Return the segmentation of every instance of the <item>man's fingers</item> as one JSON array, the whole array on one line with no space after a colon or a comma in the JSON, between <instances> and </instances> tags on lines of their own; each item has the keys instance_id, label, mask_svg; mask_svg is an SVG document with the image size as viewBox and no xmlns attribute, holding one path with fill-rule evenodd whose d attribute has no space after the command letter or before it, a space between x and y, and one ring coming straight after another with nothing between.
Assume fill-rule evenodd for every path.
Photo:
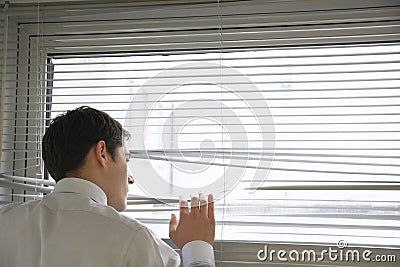
<instances>
[{"instance_id":1,"label":"man's fingers","mask_svg":"<svg viewBox=\"0 0 400 267\"><path fill-rule=\"evenodd\" d=\"M186 200L181 197L180 197L179 201L180 209L180 218L181 218L185 215L189 213L188 203L187 200Z\"/></svg>"},{"instance_id":2,"label":"man's fingers","mask_svg":"<svg viewBox=\"0 0 400 267\"><path fill-rule=\"evenodd\" d=\"M199 196L197 195L191 195L191 213L196 216L199 215Z\"/></svg>"},{"instance_id":3,"label":"man's fingers","mask_svg":"<svg viewBox=\"0 0 400 267\"><path fill-rule=\"evenodd\" d=\"M208 200L204 194L196 195L192 194L191 197L191 208L189 213L188 201L180 197L179 204L180 202L180 216L181 218L186 215L190 213L196 216L201 214L203 216L207 217L214 222L215 222L214 213L214 204L213 195L208 195Z\"/></svg>"},{"instance_id":4,"label":"man's fingers","mask_svg":"<svg viewBox=\"0 0 400 267\"><path fill-rule=\"evenodd\" d=\"M215 224L214 207L214 201L213 196L214 195L210 194L208 196L208 217L213 223L214 224Z\"/></svg>"},{"instance_id":5,"label":"man's fingers","mask_svg":"<svg viewBox=\"0 0 400 267\"><path fill-rule=\"evenodd\" d=\"M199 197L200 201L200 214L203 216L208 217L207 199L206 195L205 195L201 193L200 193Z\"/></svg>"}]
</instances>

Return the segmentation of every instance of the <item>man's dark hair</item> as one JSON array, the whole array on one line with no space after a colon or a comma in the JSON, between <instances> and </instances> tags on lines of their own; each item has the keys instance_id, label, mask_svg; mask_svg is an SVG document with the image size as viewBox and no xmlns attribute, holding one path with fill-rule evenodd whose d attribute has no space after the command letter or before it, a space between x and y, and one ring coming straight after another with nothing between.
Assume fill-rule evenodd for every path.
<instances>
[{"instance_id":1,"label":"man's dark hair","mask_svg":"<svg viewBox=\"0 0 400 267\"><path fill-rule=\"evenodd\" d=\"M85 106L83 106L76 109L68 111L64 114L58 116L52 121L43 138L42 143L42 155L46 168L50 174L57 182L63 178L70 172L79 170L85 162L86 157L89 151L97 142L101 140L105 141L107 150L114 161L116 148L122 146L122 138L129 138L129 133L124 129L119 122L112 118L107 113Z\"/></svg>"}]
</instances>

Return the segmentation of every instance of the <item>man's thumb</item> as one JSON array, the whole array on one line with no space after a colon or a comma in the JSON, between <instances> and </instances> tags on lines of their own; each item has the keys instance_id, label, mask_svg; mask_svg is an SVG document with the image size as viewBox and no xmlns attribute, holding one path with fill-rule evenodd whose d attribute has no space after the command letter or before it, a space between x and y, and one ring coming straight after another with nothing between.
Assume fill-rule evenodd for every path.
<instances>
[{"instance_id":1,"label":"man's thumb","mask_svg":"<svg viewBox=\"0 0 400 267\"><path fill-rule=\"evenodd\" d=\"M176 217L174 213L173 215L172 213L169 225L169 232L170 234L175 231L178 225L178 222Z\"/></svg>"}]
</instances>

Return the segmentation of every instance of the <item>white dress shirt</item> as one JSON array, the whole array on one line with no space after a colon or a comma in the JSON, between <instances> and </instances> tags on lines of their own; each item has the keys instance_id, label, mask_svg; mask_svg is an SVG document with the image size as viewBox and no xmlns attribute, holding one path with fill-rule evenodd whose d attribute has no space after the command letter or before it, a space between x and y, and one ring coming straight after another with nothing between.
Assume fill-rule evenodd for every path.
<instances>
[{"instance_id":1,"label":"white dress shirt","mask_svg":"<svg viewBox=\"0 0 400 267\"><path fill-rule=\"evenodd\" d=\"M105 194L100 187L86 180L74 178L64 178L56 184L54 191L42 199L18 204L11 204L0 208L0 267L60 267L69 266L95 267L116 266L127 267L131 266L144 267L179 266L181 261L179 255L149 229L137 221L120 214L114 209L106 205L107 199ZM211 245L203 241L192 241L184 246L182 250L183 266L215 266L213 250Z\"/></svg>"}]
</instances>

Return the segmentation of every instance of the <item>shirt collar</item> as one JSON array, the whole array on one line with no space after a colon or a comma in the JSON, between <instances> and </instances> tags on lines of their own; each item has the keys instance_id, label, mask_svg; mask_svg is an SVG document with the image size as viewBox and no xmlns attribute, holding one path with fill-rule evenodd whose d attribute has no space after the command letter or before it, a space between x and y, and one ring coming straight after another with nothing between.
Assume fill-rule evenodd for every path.
<instances>
[{"instance_id":1,"label":"shirt collar","mask_svg":"<svg viewBox=\"0 0 400 267\"><path fill-rule=\"evenodd\" d=\"M107 197L103 190L97 185L87 180L82 179L78 178L64 178L58 182L55 186L53 192L60 193L75 193L84 195L90 198L96 202L100 204L107 205Z\"/></svg>"}]
</instances>

